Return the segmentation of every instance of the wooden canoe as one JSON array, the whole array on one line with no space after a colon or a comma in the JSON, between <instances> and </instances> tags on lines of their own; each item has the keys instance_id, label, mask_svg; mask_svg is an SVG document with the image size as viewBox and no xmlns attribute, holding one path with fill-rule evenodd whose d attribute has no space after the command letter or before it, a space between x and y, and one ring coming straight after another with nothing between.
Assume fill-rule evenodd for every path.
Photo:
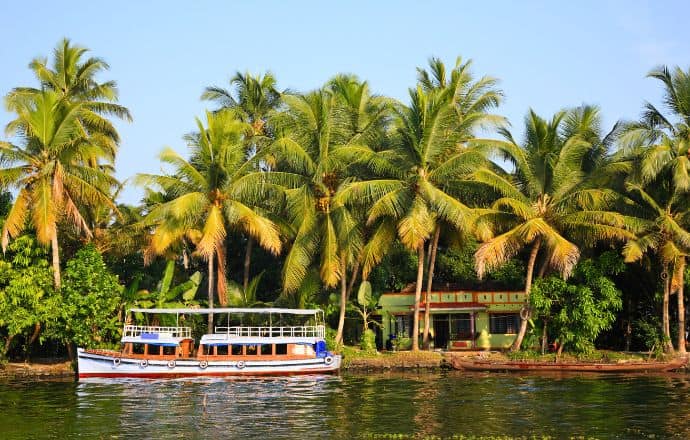
<instances>
[{"instance_id":1,"label":"wooden canoe","mask_svg":"<svg viewBox=\"0 0 690 440\"><path fill-rule=\"evenodd\" d=\"M451 362L454 369L474 371L554 371L567 372L624 373L662 371L670 371L682 368L688 363L688 358L679 358L665 362L632 362L610 363L597 363L593 362L583 363L536 362L524 361L466 360L454 355Z\"/></svg>"}]
</instances>

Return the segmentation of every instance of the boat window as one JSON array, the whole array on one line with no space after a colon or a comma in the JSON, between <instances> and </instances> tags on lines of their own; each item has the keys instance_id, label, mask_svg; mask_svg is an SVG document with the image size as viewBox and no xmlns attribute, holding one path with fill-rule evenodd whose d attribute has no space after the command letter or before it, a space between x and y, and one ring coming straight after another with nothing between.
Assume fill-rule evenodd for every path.
<instances>
[{"instance_id":1,"label":"boat window","mask_svg":"<svg viewBox=\"0 0 690 440\"><path fill-rule=\"evenodd\" d=\"M246 354L249 355L256 355L258 351L257 348L258 348L257 345L248 345L246 348Z\"/></svg>"},{"instance_id":2,"label":"boat window","mask_svg":"<svg viewBox=\"0 0 690 440\"><path fill-rule=\"evenodd\" d=\"M490 314L490 333L495 334L516 334L518 330L520 322L519 314L516 313L512 314Z\"/></svg>"},{"instance_id":3,"label":"boat window","mask_svg":"<svg viewBox=\"0 0 690 440\"><path fill-rule=\"evenodd\" d=\"M132 353L135 354L139 354L143 355L144 353L144 344L141 344L135 343L133 344L132 345Z\"/></svg>"},{"instance_id":4,"label":"boat window","mask_svg":"<svg viewBox=\"0 0 690 440\"><path fill-rule=\"evenodd\" d=\"M242 345L232 345L231 352L232 355L237 356L242 355Z\"/></svg>"},{"instance_id":5,"label":"boat window","mask_svg":"<svg viewBox=\"0 0 690 440\"><path fill-rule=\"evenodd\" d=\"M163 349L163 354L166 355L175 355L176 353L176 347L174 346L164 346Z\"/></svg>"},{"instance_id":6,"label":"boat window","mask_svg":"<svg viewBox=\"0 0 690 440\"><path fill-rule=\"evenodd\" d=\"M261 348L260 353L261 351L261 355L272 355L272 344L264 344L260 346Z\"/></svg>"},{"instance_id":7,"label":"boat window","mask_svg":"<svg viewBox=\"0 0 690 440\"><path fill-rule=\"evenodd\" d=\"M154 345L149 345L151 344L147 345L147 354L150 355L160 355L160 349L161 347Z\"/></svg>"},{"instance_id":8,"label":"boat window","mask_svg":"<svg viewBox=\"0 0 690 440\"><path fill-rule=\"evenodd\" d=\"M203 349L201 350L204 355L208 355L210 356L214 355L214 346L210 345L201 345L203 346L199 347Z\"/></svg>"},{"instance_id":9,"label":"boat window","mask_svg":"<svg viewBox=\"0 0 690 440\"><path fill-rule=\"evenodd\" d=\"M221 355L223 356L228 355L228 345L219 345L216 347L217 351L217 355Z\"/></svg>"},{"instance_id":10,"label":"boat window","mask_svg":"<svg viewBox=\"0 0 690 440\"><path fill-rule=\"evenodd\" d=\"M288 351L287 346L287 344L275 344L275 354L278 355L287 355Z\"/></svg>"}]
</instances>

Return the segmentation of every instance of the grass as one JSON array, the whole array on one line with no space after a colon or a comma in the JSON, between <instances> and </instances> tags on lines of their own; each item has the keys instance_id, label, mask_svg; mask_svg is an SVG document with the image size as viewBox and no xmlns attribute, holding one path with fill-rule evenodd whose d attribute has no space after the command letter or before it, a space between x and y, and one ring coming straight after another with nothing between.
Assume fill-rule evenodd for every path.
<instances>
[{"instance_id":1,"label":"grass","mask_svg":"<svg viewBox=\"0 0 690 440\"><path fill-rule=\"evenodd\" d=\"M424 351L414 352L410 351L388 352L368 352L353 346L343 346L338 350L343 356L343 369L358 370L383 370L426 369L433 370L447 367L443 354L433 351ZM611 363L628 362L637 362L650 360L647 353L634 353L605 350L596 350L590 353L580 354L564 352L557 361L566 363L581 362ZM543 355L539 351L529 350L524 350L519 352L456 352L455 355L479 356L483 359L488 360L501 361L512 360L542 362L557 362L556 353L547 353Z\"/></svg>"},{"instance_id":2,"label":"grass","mask_svg":"<svg viewBox=\"0 0 690 440\"><path fill-rule=\"evenodd\" d=\"M589 353L562 353L558 360L561 362L589 362L612 363L628 361L643 361L647 360L647 356L642 353L631 353L606 350L595 350ZM509 352L504 355L511 360L521 360L545 362L554 362L558 359L556 353L547 353L543 355L537 351L526 350L518 352Z\"/></svg>"},{"instance_id":3,"label":"grass","mask_svg":"<svg viewBox=\"0 0 690 440\"><path fill-rule=\"evenodd\" d=\"M401 369L413 369L417 368L426 369L438 369L442 367L444 359L441 353L436 352L424 351L414 352L410 351L390 352L369 352L363 351L356 347L348 346L344 346L341 351L343 358L343 369L350 369L375 370Z\"/></svg>"}]
</instances>

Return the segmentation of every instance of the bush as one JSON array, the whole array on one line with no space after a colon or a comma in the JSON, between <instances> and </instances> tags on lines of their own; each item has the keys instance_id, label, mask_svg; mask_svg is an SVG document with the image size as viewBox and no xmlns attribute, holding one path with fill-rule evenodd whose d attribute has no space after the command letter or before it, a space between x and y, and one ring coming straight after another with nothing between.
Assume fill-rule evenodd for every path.
<instances>
[{"instance_id":1,"label":"bush","mask_svg":"<svg viewBox=\"0 0 690 440\"><path fill-rule=\"evenodd\" d=\"M655 316L651 316L644 319L636 321L634 325L636 335L643 343L646 349L648 349L653 354L655 358L659 358L663 357L663 351L665 340L661 327L660 319Z\"/></svg>"},{"instance_id":2,"label":"bush","mask_svg":"<svg viewBox=\"0 0 690 440\"><path fill-rule=\"evenodd\" d=\"M334 352L338 352L342 350L342 345L336 344L335 340L336 334L337 336L337 331L327 326L326 325L325 334L325 338L328 350Z\"/></svg>"},{"instance_id":3,"label":"bush","mask_svg":"<svg viewBox=\"0 0 690 440\"><path fill-rule=\"evenodd\" d=\"M118 312L121 301L122 286L118 282L118 278L109 271L100 255L92 245L88 245L77 252L74 258L67 263L63 279L61 317L62 323L61 334L63 338L80 346L95 347L107 347L118 341L120 336L121 326L118 320Z\"/></svg>"},{"instance_id":4,"label":"bush","mask_svg":"<svg viewBox=\"0 0 690 440\"><path fill-rule=\"evenodd\" d=\"M376 353L376 341L375 343L376 336L375 332L371 329L367 329L362 335L360 343L360 348L364 351L368 353Z\"/></svg>"},{"instance_id":5,"label":"bush","mask_svg":"<svg viewBox=\"0 0 690 440\"><path fill-rule=\"evenodd\" d=\"M601 333L611 328L616 318L616 313L622 309L622 293L616 286L611 277L625 270L625 265L621 257L614 252L605 252L596 258L582 260L575 266L572 277L566 280L554 275L536 280L532 288L530 300L538 315L548 320L548 333L557 339L560 344L577 353L589 354L595 349L594 342Z\"/></svg>"},{"instance_id":6,"label":"bush","mask_svg":"<svg viewBox=\"0 0 690 440\"><path fill-rule=\"evenodd\" d=\"M412 345L412 341L410 337L404 336L401 334L397 335L397 336L393 342L394 347L396 351L409 350L411 349Z\"/></svg>"},{"instance_id":7,"label":"bush","mask_svg":"<svg viewBox=\"0 0 690 440\"><path fill-rule=\"evenodd\" d=\"M53 289L52 272L47 262L45 249L37 243L33 236L23 235L12 241L8 248L8 253L0 258L0 360L7 355L5 351L20 340L29 341L31 336L36 330L46 326L50 327L50 322L56 310L60 309L60 299ZM45 330L40 335L41 340L45 338Z\"/></svg>"}]
</instances>

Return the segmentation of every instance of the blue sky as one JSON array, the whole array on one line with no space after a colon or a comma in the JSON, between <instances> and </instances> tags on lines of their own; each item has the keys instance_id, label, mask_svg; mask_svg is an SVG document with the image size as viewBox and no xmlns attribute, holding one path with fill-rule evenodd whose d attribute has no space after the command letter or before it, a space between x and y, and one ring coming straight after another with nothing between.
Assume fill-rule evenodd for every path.
<instances>
[{"instance_id":1,"label":"blue sky","mask_svg":"<svg viewBox=\"0 0 690 440\"><path fill-rule=\"evenodd\" d=\"M374 91L406 101L407 89L415 84L415 66L423 66L431 55L452 64L458 55L473 59L475 74L499 77L507 99L499 111L510 119L517 133L529 106L546 117L560 108L587 103L601 105L606 123L638 117L644 99L658 103L661 91L657 83L644 75L658 64L690 66L690 29L687 25L690 1L666 1L662 7L651 1L523 1L517 2L480 1L379 1L320 2L292 1L88 1L2 2L0 8L0 94L4 95L14 86L36 84L27 66L33 56L48 56L61 37L68 37L109 62L112 70L101 79L116 79L120 89L120 102L130 108L135 122L118 124L123 140L117 163L118 178L125 179L139 172L157 172L161 169L156 157L163 145L185 151L181 136L193 128L194 117L202 114L207 105L198 98L206 85L225 85L235 70L258 72L270 70L277 76L280 87L306 91L318 87L337 72L352 72L369 81ZM122 194L122 201L135 203L142 192L130 187ZM11 116L0 109L0 125L4 126Z\"/></svg>"}]
</instances>

